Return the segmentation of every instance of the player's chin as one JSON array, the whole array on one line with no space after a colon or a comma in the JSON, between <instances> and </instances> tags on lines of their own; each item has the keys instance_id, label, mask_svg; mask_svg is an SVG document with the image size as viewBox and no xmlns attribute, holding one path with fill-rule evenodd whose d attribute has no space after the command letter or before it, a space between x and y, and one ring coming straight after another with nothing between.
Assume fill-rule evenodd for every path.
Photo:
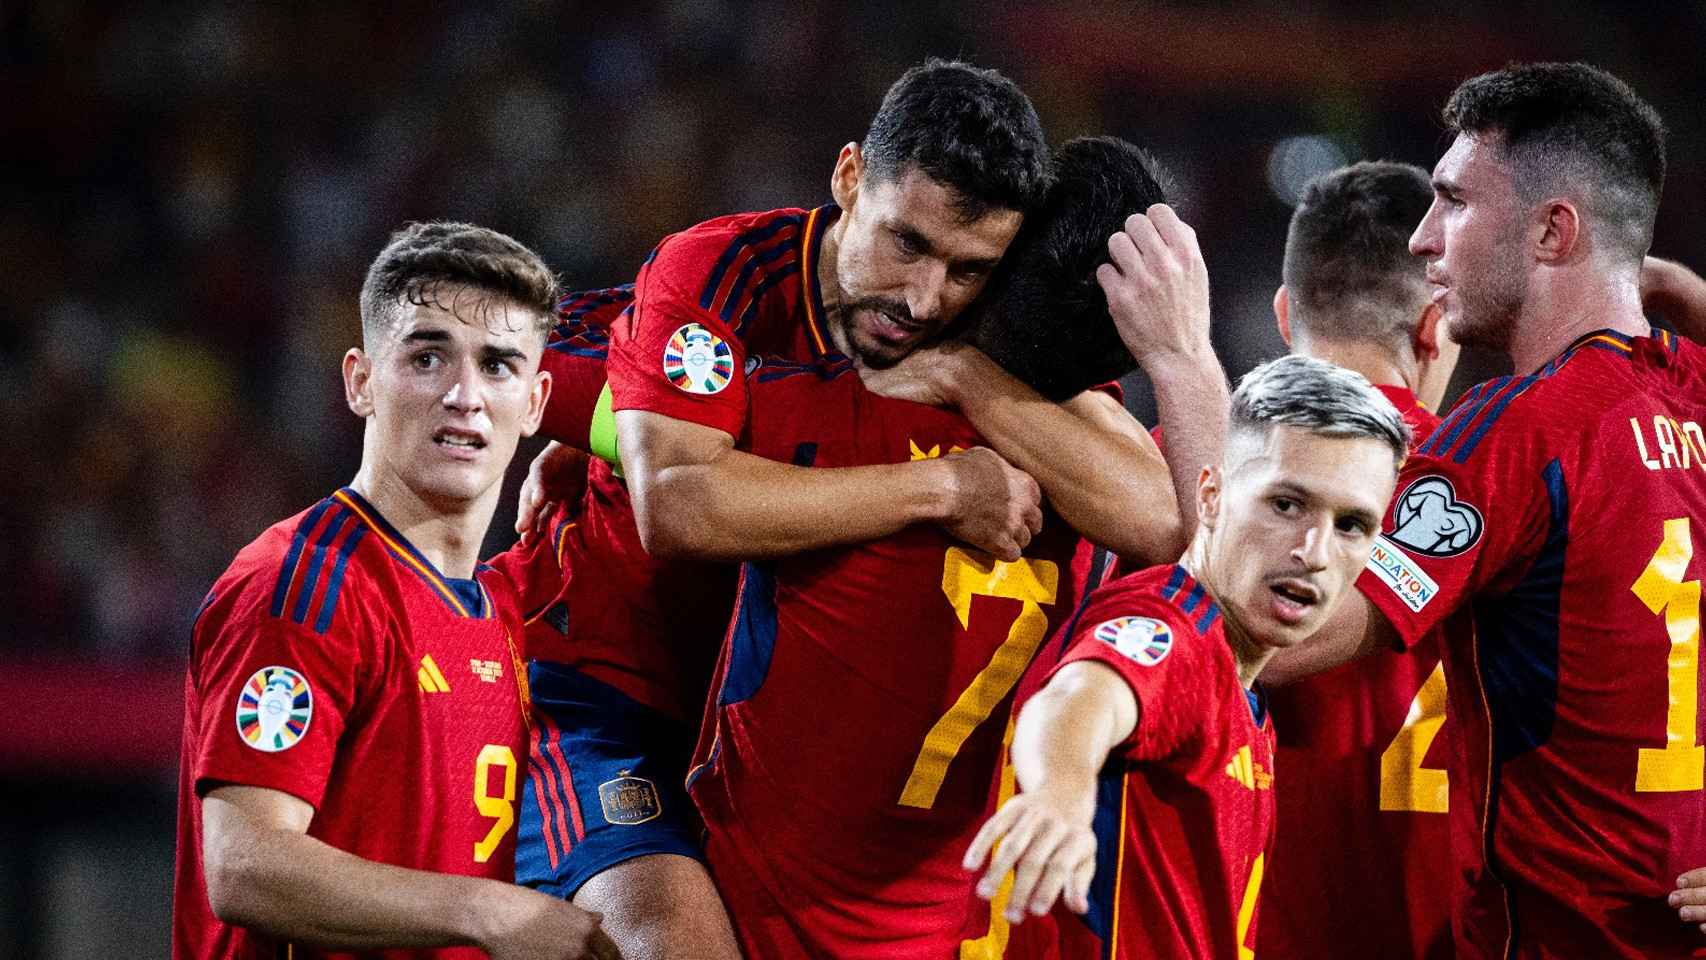
<instances>
[{"instance_id":1,"label":"player's chin","mask_svg":"<svg viewBox=\"0 0 1706 960\"><path fill-rule=\"evenodd\" d=\"M411 486L424 497L441 502L465 502L477 499L502 479L502 470L493 470L489 464L476 462L452 462L427 465L418 470Z\"/></svg>"}]
</instances>

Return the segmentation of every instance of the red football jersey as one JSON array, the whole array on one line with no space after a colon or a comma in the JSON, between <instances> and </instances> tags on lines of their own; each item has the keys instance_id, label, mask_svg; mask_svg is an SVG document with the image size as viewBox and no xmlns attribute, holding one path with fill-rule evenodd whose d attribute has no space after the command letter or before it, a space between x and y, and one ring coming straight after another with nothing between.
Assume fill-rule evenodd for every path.
<instances>
[{"instance_id":1,"label":"red football jersey","mask_svg":"<svg viewBox=\"0 0 1706 960\"><path fill-rule=\"evenodd\" d=\"M361 496L346 487L301 514L275 525L240 553L206 598L193 632L183 734L173 937L174 957L255 958L283 956L292 945L216 920L208 901L202 864L202 795L223 783L263 787L290 793L316 808L307 835L366 859L417 869L510 881L513 871L518 764L524 759L524 668L516 653L521 621L505 578L483 569L472 582L448 580ZM467 947L363 954L392 957L478 957L484 953ZM294 947L296 957L334 955Z\"/></svg>"},{"instance_id":2,"label":"red football jersey","mask_svg":"<svg viewBox=\"0 0 1706 960\"><path fill-rule=\"evenodd\" d=\"M1249 958L1255 942L1259 894L1275 827L1273 724L1240 683L1217 604L1181 565L1154 567L1119 578L1096 591L1079 621L1071 645L1058 666L1090 658L1113 668L1130 686L1138 702L1139 722L1130 737L1114 749L1102 773L1094 825L1099 845L1089 913L1081 918L1058 906L1052 917L1061 929L1061 956L1081 956L1096 943L1105 957Z\"/></svg>"},{"instance_id":3,"label":"red football jersey","mask_svg":"<svg viewBox=\"0 0 1706 960\"><path fill-rule=\"evenodd\" d=\"M918 525L874 542L746 565L690 789L710 830L709 860L749 956L947 957L955 950L966 915L966 875L959 862L985 811L1013 688L1048 634L1075 609L1071 570L1077 536L1052 514L1019 561L1005 564L957 543L933 525ZM956 413L868 393L846 359L806 366L767 360L752 375L752 451L768 458L822 467L893 463L938 456L982 442L966 420Z\"/></svg>"},{"instance_id":4,"label":"red football jersey","mask_svg":"<svg viewBox=\"0 0 1706 960\"><path fill-rule=\"evenodd\" d=\"M1437 632L1407 652L1383 652L1269 691L1278 740L1277 765L1285 772L1277 787L1278 827L1274 855L1265 872L1258 956L1335 958L1450 958L1452 950L1449 916L1452 869L1447 786L1452 726L1446 719L1446 691ZM1412 450L1422 445L1440 421L1403 387L1380 386L1413 431Z\"/></svg>"},{"instance_id":5,"label":"red football jersey","mask_svg":"<svg viewBox=\"0 0 1706 960\"><path fill-rule=\"evenodd\" d=\"M1445 658L1451 714L1460 724L1466 776L1451 782L1450 812L1462 883L1456 906L1458 953L1464 957L1672 957L1706 953L1706 938L1665 904L1678 874L1706 864L1699 646L1700 561L1694 558L1693 534L1706 529L1706 350L1663 332L1637 339L1604 330L1585 336L1533 375L1495 379L1466 395L1405 468L1381 538L1359 586L1390 620L1405 644L1414 644L1458 610L1471 612L1474 631L1449 634Z\"/></svg>"},{"instance_id":6,"label":"red football jersey","mask_svg":"<svg viewBox=\"0 0 1706 960\"><path fill-rule=\"evenodd\" d=\"M665 238L642 268L635 285L566 296L542 365L555 379L542 432L585 450L599 392L608 376L613 409L640 408L716 427L743 439L746 414L745 359L749 351L805 361L828 350L816 273L823 233L840 212L831 205L813 210L788 209L718 218ZM528 656L572 667L677 720L695 724L703 711L706 684L731 613L738 567L690 560L655 561L641 545L626 484L611 465L596 459L589 466L588 491L571 523L564 512L553 518L554 555L563 573L562 601L529 622Z\"/></svg>"}]
</instances>

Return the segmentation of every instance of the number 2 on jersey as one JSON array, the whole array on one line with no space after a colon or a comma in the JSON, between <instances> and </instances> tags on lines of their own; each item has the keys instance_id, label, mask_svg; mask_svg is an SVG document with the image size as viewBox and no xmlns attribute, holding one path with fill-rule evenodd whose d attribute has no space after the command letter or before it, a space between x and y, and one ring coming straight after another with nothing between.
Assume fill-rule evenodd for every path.
<instances>
[{"instance_id":1,"label":"number 2 on jersey","mask_svg":"<svg viewBox=\"0 0 1706 960\"><path fill-rule=\"evenodd\" d=\"M991 659L928 733L898 801L903 806L931 809L951 763L973 730L989 717L995 706L1012 690L1048 631L1048 618L1042 607L1056 601L1059 578L1058 566L1050 561L1021 559L1012 563L985 559L963 548L951 547L945 555L942 588L964 628L969 629L973 596L1001 597L1020 601L1020 611Z\"/></svg>"},{"instance_id":2,"label":"number 2 on jersey","mask_svg":"<svg viewBox=\"0 0 1706 960\"><path fill-rule=\"evenodd\" d=\"M1631 589L1653 615L1663 613L1670 644L1667 666L1668 709L1666 714L1665 745L1661 748L1639 747L1635 788L1637 792L1701 791L1706 767L1706 749L1697 740L1701 581L1682 579L1693 555L1689 518L1666 519L1661 544Z\"/></svg>"},{"instance_id":3,"label":"number 2 on jersey","mask_svg":"<svg viewBox=\"0 0 1706 960\"><path fill-rule=\"evenodd\" d=\"M513 751L509 746L486 744L478 754L474 775L474 801L480 816L497 818L484 838L474 844L474 862L486 863L515 822L514 807L517 765ZM502 769L502 795L492 795L490 788L490 771L495 766Z\"/></svg>"},{"instance_id":4,"label":"number 2 on jersey","mask_svg":"<svg viewBox=\"0 0 1706 960\"><path fill-rule=\"evenodd\" d=\"M1380 759L1379 809L1385 811L1444 813L1448 811L1448 776L1445 770L1423 766L1423 762L1445 719L1446 703L1446 684L1442 664L1437 664L1413 700L1403 726L1383 752Z\"/></svg>"}]
</instances>

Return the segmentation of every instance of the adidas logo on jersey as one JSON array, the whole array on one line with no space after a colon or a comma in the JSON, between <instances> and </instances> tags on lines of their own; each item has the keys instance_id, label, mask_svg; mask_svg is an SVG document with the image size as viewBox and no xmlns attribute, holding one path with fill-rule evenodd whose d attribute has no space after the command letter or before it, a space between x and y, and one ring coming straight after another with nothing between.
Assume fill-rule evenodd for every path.
<instances>
[{"instance_id":1,"label":"adidas logo on jersey","mask_svg":"<svg viewBox=\"0 0 1706 960\"><path fill-rule=\"evenodd\" d=\"M1264 770L1259 762L1254 761L1250 745L1246 745L1241 747L1224 769L1227 774L1246 788L1252 790L1267 790L1272 788L1273 776L1271 772Z\"/></svg>"},{"instance_id":2,"label":"adidas logo on jersey","mask_svg":"<svg viewBox=\"0 0 1706 960\"><path fill-rule=\"evenodd\" d=\"M429 653L422 657L417 676L422 691L428 693L449 693L451 687Z\"/></svg>"}]
</instances>

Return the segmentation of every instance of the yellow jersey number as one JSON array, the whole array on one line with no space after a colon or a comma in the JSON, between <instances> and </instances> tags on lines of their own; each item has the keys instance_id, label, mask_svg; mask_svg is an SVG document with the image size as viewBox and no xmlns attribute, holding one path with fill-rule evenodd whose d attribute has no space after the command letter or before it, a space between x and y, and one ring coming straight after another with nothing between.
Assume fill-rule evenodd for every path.
<instances>
[{"instance_id":1,"label":"yellow jersey number","mask_svg":"<svg viewBox=\"0 0 1706 960\"><path fill-rule=\"evenodd\" d=\"M515 798L517 765L514 753L509 746L486 744L478 753L474 775L474 802L480 816L494 818L494 822L483 839L474 844L473 856L476 863L486 863L515 823ZM490 773L493 767L501 768L501 794L492 794Z\"/></svg>"},{"instance_id":2,"label":"yellow jersey number","mask_svg":"<svg viewBox=\"0 0 1706 960\"><path fill-rule=\"evenodd\" d=\"M1048 619L1042 607L1055 603L1059 584L1059 567L1051 561L1023 559L1012 562L994 560L983 553L952 546L945 554L942 587L963 628L969 629L973 596L1003 597L1019 601L1021 607L1004 640L987 664L927 734L899 798L899 805L927 809L932 808L952 761L974 729L987 719L995 707L1012 690L1048 631Z\"/></svg>"},{"instance_id":3,"label":"yellow jersey number","mask_svg":"<svg viewBox=\"0 0 1706 960\"><path fill-rule=\"evenodd\" d=\"M1631 589L1653 615L1663 614L1670 643L1667 665L1668 704L1664 747L1638 749L1635 791L1640 792L1701 791L1706 767L1706 749L1697 740L1701 581L1682 579L1693 556L1689 518L1665 520L1661 543Z\"/></svg>"}]
</instances>

